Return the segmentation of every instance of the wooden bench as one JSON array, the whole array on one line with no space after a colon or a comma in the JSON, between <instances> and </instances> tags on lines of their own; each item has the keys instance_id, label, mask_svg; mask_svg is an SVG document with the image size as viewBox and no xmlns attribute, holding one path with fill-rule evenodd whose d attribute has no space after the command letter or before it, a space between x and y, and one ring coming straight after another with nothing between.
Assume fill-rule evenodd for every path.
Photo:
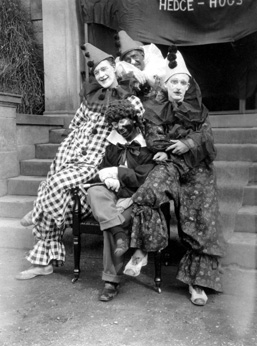
<instances>
[{"instance_id":1,"label":"wooden bench","mask_svg":"<svg viewBox=\"0 0 257 346\"><path fill-rule=\"evenodd\" d=\"M73 224L72 228L73 236L74 267L74 277L71 282L74 283L79 279L80 273L80 266L81 244L81 233L90 234L95 234L102 235L99 225L91 214L85 221L81 222L81 205L80 198L78 194L79 188L76 188L71 191L73 195L74 202L73 213ZM162 252L161 250L154 253L155 275L154 282L155 280L155 286L158 293L161 293L161 285L162 279L161 275L162 259ZM170 203L167 203L161 207L164 214L167 224L169 231L170 227ZM167 260L167 253L164 254Z\"/></svg>"}]
</instances>

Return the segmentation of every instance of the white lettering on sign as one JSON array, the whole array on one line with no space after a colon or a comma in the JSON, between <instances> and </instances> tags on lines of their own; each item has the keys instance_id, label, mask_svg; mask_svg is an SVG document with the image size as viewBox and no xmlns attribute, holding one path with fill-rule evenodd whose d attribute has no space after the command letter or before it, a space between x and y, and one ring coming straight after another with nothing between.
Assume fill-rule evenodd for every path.
<instances>
[{"instance_id":1,"label":"white lettering on sign","mask_svg":"<svg viewBox=\"0 0 257 346\"><path fill-rule=\"evenodd\" d=\"M176 11L193 11L193 4L195 0L159 0L159 10Z\"/></svg>"},{"instance_id":2,"label":"white lettering on sign","mask_svg":"<svg viewBox=\"0 0 257 346\"><path fill-rule=\"evenodd\" d=\"M221 8L227 6L238 6L243 5L243 0L204 0L206 1L200 0L159 0L159 10L172 11L194 11L195 7L198 6L205 6L211 8Z\"/></svg>"},{"instance_id":3,"label":"white lettering on sign","mask_svg":"<svg viewBox=\"0 0 257 346\"><path fill-rule=\"evenodd\" d=\"M243 0L209 0L209 6L210 8L214 8L228 6L241 5L243 4Z\"/></svg>"}]
</instances>

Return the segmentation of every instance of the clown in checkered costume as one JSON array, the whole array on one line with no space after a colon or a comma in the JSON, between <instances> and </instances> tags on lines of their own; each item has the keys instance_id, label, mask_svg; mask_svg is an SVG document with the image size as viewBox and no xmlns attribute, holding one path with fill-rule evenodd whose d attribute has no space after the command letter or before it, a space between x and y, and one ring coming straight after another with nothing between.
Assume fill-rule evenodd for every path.
<instances>
[{"instance_id":1,"label":"clown in checkered costume","mask_svg":"<svg viewBox=\"0 0 257 346\"><path fill-rule=\"evenodd\" d=\"M85 56L90 58L93 63L92 67L97 83L91 82L85 90L85 96L70 125L71 131L61 144L57 154L51 165L46 181L41 182L38 191L38 195L31 214L33 227L33 234L36 240L34 247L25 258L33 265L28 269L18 274L15 278L23 280L30 279L39 275L47 275L53 273L53 265L63 264L65 260L65 249L62 240L65 229L71 225L73 204L71 189L87 183L95 177L98 171L98 167L105 153L105 149L108 144L107 138L112 128L105 121L105 112L109 103L116 99L128 98L142 117L144 110L140 101L136 96L131 96L118 85L115 73L115 67L112 57L88 43L83 46L87 52ZM91 212L86 202L86 196L80 191L82 214L84 218Z\"/></svg>"}]
</instances>

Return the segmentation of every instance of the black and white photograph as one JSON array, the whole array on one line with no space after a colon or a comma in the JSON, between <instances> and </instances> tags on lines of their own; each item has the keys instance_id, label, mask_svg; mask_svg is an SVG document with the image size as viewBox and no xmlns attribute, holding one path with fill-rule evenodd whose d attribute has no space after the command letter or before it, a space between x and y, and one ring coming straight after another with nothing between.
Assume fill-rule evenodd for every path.
<instances>
[{"instance_id":1,"label":"black and white photograph","mask_svg":"<svg viewBox=\"0 0 257 346\"><path fill-rule=\"evenodd\" d=\"M0 339L3 346L257 346L257 0L0 0Z\"/></svg>"}]
</instances>

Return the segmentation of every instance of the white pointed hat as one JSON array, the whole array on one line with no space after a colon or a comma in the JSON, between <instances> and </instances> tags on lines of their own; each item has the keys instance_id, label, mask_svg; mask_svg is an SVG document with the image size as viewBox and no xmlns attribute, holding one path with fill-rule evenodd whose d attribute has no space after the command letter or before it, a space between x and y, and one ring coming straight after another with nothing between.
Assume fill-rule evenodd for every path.
<instances>
[{"instance_id":1,"label":"white pointed hat","mask_svg":"<svg viewBox=\"0 0 257 346\"><path fill-rule=\"evenodd\" d=\"M186 74L190 77L192 76L187 68L186 64L182 55L177 49L173 49L171 50L170 50L167 56L166 61L165 73L163 81L166 82L174 75L177 74L182 74L180 73Z\"/></svg>"}]
</instances>

